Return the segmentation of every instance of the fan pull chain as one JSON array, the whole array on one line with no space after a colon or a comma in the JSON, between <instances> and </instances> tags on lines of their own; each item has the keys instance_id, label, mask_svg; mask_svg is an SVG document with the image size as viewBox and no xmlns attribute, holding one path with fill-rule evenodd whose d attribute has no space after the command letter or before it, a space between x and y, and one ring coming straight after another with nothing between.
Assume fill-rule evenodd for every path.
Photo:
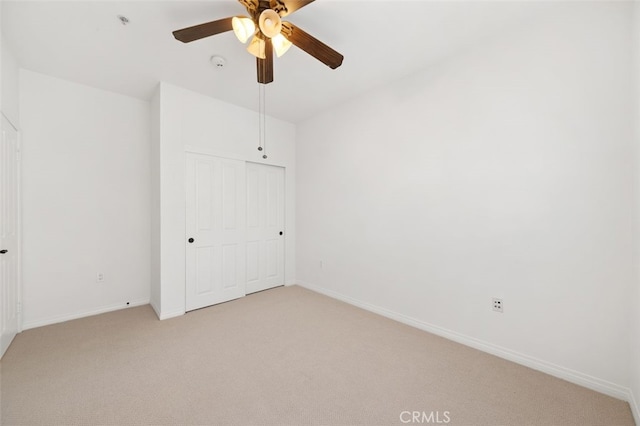
<instances>
[{"instance_id":1,"label":"fan pull chain","mask_svg":"<svg viewBox=\"0 0 640 426\"><path fill-rule=\"evenodd\" d=\"M259 121L258 132L258 140L259 142L258 151L262 151L263 150L262 143L262 91L260 83L258 83L258 117Z\"/></svg>"},{"instance_id":2,"label":"fan pull chain","mask_svg":"<svg viewBox=\"0 0 640 426\"><path fill-rule=\"evenodd\" d=\"M258 150L263 152L263 159L267 159L266 150L266 106L265 85L258 83L259 89L259 145Z\"/></svg>"}]
</instances>

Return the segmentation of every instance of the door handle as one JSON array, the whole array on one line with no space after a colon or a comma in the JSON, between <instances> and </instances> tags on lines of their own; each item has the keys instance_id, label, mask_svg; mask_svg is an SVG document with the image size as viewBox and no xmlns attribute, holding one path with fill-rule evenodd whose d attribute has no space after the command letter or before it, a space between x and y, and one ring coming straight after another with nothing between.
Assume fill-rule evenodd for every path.
<instances>
[{"instance_id":1,"label":"door handle","mask_svg":"<svg viewBox=\"0 0 640 426\"><path fill-rule=\"evenodd\" d=\"M4 254L8 252L9 251L5 249L1 249L3 250L0 250L0 254Z\"/></svg>"},{"instance_id":2,"label":"door handle","mask_svg":"<svg viewBox=\"0 0 640 426\"><path fill-rule=\"evenodd\" d=\"M188 241L189 243L193 243L194 242L194 238L189 238Z\"/></svg>"},{"instance_id":3,"label":"door handle","mask_svg":"<svg viewBox=\"0 0 640 426\"><path fill-rule=\"evenodd\" d=\"M280 230L279 235L283 235L283 231L281 231Z\"/></svg>"}]
</instances>

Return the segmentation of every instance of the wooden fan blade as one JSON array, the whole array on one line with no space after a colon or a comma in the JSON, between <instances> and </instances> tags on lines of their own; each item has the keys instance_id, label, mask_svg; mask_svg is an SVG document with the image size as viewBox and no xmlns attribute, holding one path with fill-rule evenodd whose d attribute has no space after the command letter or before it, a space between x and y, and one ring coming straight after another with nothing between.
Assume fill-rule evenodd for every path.
<instances>
[{"instance_id":1,"label":"wooden fan blade","mask_svg":"<svg viewBox=\"0 0 640 426\"><path fill-rule=\"evenodd\" d=\"M184 43L190 42L232 30L232 17L222 19L194 26L174 31L173 34L176 39Z\"/></svg>"},{"instance_id":2,"label":"wooden fan blade","mask_svg":"<svg viewBox=\"0 0 640 426\"><path fill-rule=\"evenodd\" d=\"M275 10L282 18L296 11L313 2L315 0L270 0L271 5L271 9Z\"/></svg>"},{"instance_id":3,"label":"wooden fan blade","mask_svg":"<svg viewBox=\"0 0 640 426\"><path fill-rule=\"evenodd\" d=\"M256 11L258 7L258 0L238 0L247 10L250 15L253 15Z\"/></svg>"},{"instance_id":4,"label":"wooden fan blade","mask_svg":"<svg viewBox=\"0 0 640 426\"><path fill-rule=\"evenodd\" d=\"M271 39L267 38L265 41L265 59L257 58L257 79L258 83L265 84L271 83L274 79L273 74L273 48L272 44Z\"/></svg>"},{"instance_id":5,"label":"wooden fan blade","mask_svg":"<svg viewBox=\"0 0 640 426\"><path fill-rule=\"evenodd\" d=\"M337 68L343 63L344 56L304 31L289 22L283 22L282 33L290 42L333 69Z\"/></svg>"}]
</instances>

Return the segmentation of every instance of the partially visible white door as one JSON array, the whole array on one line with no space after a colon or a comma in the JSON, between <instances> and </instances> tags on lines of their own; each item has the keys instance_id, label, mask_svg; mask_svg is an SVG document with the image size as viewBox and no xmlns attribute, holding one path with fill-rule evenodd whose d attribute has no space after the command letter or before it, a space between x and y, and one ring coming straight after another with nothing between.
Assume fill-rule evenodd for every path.
<instances>
[{"instance_id":1,"label":"partially visible white door","mask_svg":"<svg viewBox=\"0 0 640 426\"><path fill-rule=\"evenodd\" d=\"M279 286L284 285L284 209L285 201L284 168L252 163L247 163L247 281L246 288L247 294Z\"/></svg>"},{"instance_id":2,"label":"partially visible white door","mask_svg":"<svg viewBox=\"0 0 640 426\"><path fill-rule=\"evenodd\" d=\"M6 118L2 116L0 144L0 306L2 310L0 317L0 357L4 354L14 337L20 330L20 291L19 250L19 156L17 131Z\"/></svg>"},{"instance_id":3,"label":"partially visible white door","mask_svg":"<svg viewBox=\"0 0 640 426\"><path fill-rule=\"evenodd\" d=\"M246 211L246 177L245 162L204 155L187 153L186 161L186 310L189 311L245 296L246 275L245 271Z\"/></svg>"}]
</instances>

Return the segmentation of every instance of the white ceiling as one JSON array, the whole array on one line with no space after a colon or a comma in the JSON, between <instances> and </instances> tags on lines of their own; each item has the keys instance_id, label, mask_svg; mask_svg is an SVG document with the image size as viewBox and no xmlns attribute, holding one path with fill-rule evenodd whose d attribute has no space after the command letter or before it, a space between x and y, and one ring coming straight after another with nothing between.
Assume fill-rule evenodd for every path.
<instances>
[{"instance_id":1,"label":"white ceiling","mask_svg":"<svg viewBox=\"0 0 640 426\"><path fill-rule=\"evenodd\" d=\"M23 68L142 99L150 99L158 81L164 81L254 110L258 109L258 89L255 60L230 32L186 44L177 41L171 36L174 30L230 16L244 14L244 8L235 0L181 1L6 1L2 2L2 32ZM410 74L462 49L472 48L485 38L499 36L544 12L549 2L483 1L432 1L318 0L286 18L344 55L346 60L335 71L293 46L283 57L275 59L275 82L266 86L266 110L269 115L295 123L383 84ZM212 55L222 55L227 61L225 68L219 71L208 61ZM116 15L129 17L130 24L123 27Z\"/></svg>"}]
</instances>

